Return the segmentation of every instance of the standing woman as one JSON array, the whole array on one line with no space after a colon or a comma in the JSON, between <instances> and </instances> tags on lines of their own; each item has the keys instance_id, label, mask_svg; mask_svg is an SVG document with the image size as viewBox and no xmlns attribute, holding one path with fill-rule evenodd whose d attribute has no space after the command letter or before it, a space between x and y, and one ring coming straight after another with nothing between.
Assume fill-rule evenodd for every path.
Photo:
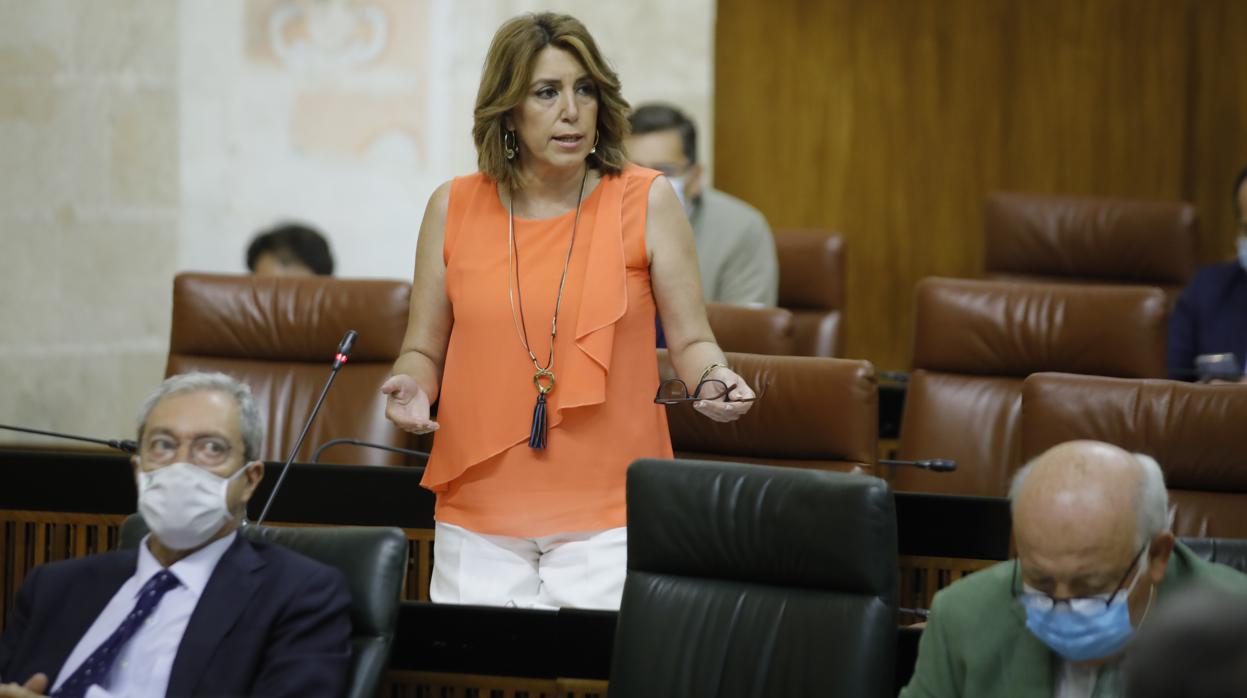
<instances>
[{"instance_id":1,"label":"standing woman","mask_svg":"<svg viewBox=\"0 0 1247 698\"><path fill-rule=\"evenodd\" d=\"M694 407L712 420L732 421L748 410L754 392L728 367L706 320L690 226L670 184L657 172L628 165L624 153L628 107L618 81L584 26L571 16L546 13L512 18L499 29L488 51L476 103L473 132L480 172L445 183L431 195L420 231L409 319L402 351L381 391L388 396L387 418L410 433L438 432L422 484L437 494L435 565L430 593L434 602L618 609L626 567L625 473L635 458L673 456L663 407L653 403L659 380L655 351L655 310L661 316L674 366L690 387L708 378L734 387L726 400L694 402ZM430 404L438 399L441 427L430 419Z\"/></svg>"}]
</instances>

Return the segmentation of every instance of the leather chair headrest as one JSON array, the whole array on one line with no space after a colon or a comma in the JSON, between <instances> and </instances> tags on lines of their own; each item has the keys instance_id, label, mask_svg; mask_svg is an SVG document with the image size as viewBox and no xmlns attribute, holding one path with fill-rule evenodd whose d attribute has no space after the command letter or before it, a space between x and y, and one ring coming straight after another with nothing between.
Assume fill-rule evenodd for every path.
<instances>
[{"instance_id":1,"label":"leather chair headrest","mask_svg":"<svg viewBox=\"0 0 1247 698\"><path fill-rule=\"evenodd\" d=\"M767 391L745 416L732 423L717 423L698 414L688 404L667 407L673 448L679 452L763 459L769 462L785 459L873 465L877 457L877 385L872 364L865 361L811 357L772 356L727 353L728 364L756 390L767 384ZM667 350L659 350L660 376L665 379L675 376Z\"/></svg>"},{"instance_id":2,"label":"leather chair headrest","mask_svg":"<svg viewBox=\"0 0 1247 698\"><path fill-rule=\"evenodd\" d=\"M397 355L405 332L411 285L402 281L347 279L328 277L288 277L183 273L175 279L170 355L286 361L329 362L345 331L352 328L360 333L351 360L392 362Z\"/></svg>"},{"instance_id":3,"label":"leather chair headrest","mask_svg":"<svg viewBox=\"0 0 1247 698\"><path fill-rule=\"evenodd\" d=\"M753 307L729 304L706 303L707 318L719 346L726 351L773 355L793 355L794 313L781 307Z\"/></svg>"},{"instance_id":4,"label":"leather chair headrest","mask_svg":"<svg viewBox=\"0 0 1247 698\"><path fill-rule=\"evenodd\" d=\"M844 242L840 235L820 230L794 230L776 229L773 233L781 273L779 283L779 306L796 310L829 310L842 309L844 304L845 264Z\"/></svg>"},{"instance_id":5,"label":"leather chair headrest","mask_svg":"<svg viewBox=\"0 0 1247 698\"><path fill-rule=\"evenodd\" d=\"M827 589L893 598L895 579L896 534L893 496L885 481L869 476L734 463L643 459L632 463L627 474L629 535L628 568L635 570L690 577L760 583L778 586ZM802 535L773 535L776 529Z\"/></svg>"},{"instance_id":6,"label":"leather chair headrest","mask_svg":"<svg viewBox=\"0 0 1247 698\"><path fill-rule=\"evenodd\" d=\"M1073 439L1092 439L1111 443L1128 450L1152 455L1162 465L1169 488L1229 492L1247 492L1247 385L1230 384L1207 385L1155 379L1123 379L1041 372L1026 379L1023 390L1022 451L1026 461L1050 447Z\"/></svg>"},{"instance_id":7,"label":"leather chair headrest","mask_svg":"<svg viewBox=\"0 0 1247 698\"><path fill-rule=\"evenodd\" d=\"M995 192L988 196L985 209L986 241L986 266L988 273L1012 273L1090 279L1110 279L1129 283L1184 284L1194 272L1198 218L1194 207L1186 203L1112 198L1100 198Z\"/></svg>"},{"instance_id":8,"label":"leather chair headrest","mask_svg":"<svg viewBox=\"0 0 1247 698\"><path fill-rule=\"evenodd\" d=\"M920 280L916 292L914 368L965 374L1023 377L1039 370L1127 377L1160 377L1166 375L1167 301L1164 292L1155 287L1028 283L936 278Z\"/></svg>"}]
</instances>

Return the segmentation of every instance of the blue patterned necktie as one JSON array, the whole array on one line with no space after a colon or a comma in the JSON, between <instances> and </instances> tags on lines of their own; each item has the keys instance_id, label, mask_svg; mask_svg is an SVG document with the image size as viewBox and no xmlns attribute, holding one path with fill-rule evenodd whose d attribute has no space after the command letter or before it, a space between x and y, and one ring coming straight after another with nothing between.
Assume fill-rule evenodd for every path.
<instances>
[{"instance_id":1,"label":"blue patterned necktie","mask_svg":"<svg viewBox=\"0 0 1247 698\"><path fill-rule=\"evenodd\" d=\"M104 683L119 652L134 635L154 610L165 593L179 585L178 578L166 569L151 577L141 590L135 606L118 627L75 671L52 696L56 698L82 698L91 685Z\"/></svg>"}]
</instances>

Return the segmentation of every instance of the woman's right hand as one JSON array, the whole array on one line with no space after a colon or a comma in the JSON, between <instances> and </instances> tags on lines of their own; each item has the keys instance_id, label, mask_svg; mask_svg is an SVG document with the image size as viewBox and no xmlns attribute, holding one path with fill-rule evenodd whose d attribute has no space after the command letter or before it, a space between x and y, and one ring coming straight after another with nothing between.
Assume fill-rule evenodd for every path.
<instances>
[{"instance_id":1,"label":"woman's right hand","mask_svg":"<svg viewBox=\"0 0 1247 698\"><path fill-rule=\"evenodd\" d=\"M422 389L414 378L405 374L398 374L392 376L383 383L380 391L387 396L385 415L394 425L405 431L416 434L430 433L439 429L440 425L430 419L430 405L427 393Z\"/></svg>"}]
</instances>

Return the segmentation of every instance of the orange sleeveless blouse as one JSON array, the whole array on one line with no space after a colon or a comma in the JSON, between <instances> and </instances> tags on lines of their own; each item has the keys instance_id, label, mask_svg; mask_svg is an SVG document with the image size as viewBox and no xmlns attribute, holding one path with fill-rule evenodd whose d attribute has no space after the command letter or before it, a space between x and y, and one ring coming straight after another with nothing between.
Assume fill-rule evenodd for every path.
<instances>
[{"instance_id":1,"label":"orange sleeveless blouse","mask_svg":"<svg viewBox=\"0 0 1247 698\"><path fill-rule=\"evenodd\" d=\"M625 480L627 464L641 457L671 458L672 452L664 408L652 402L659 382L655 345L655 304L651 288L645 234L649 188L658 172L630 166L619 175L604 177L584 200L561 307L554 351L555 388L548 396L548 447L536 451L527 445L536 397L532 364L517 335L508 298L508 216L493 181L481 173L453 180L445 231L446 291L452 306L453 321L441 385L437 417L440 426L422 483L437 494L435 519L481 533L533 538L564 532L594 531L626 525ZM549 342L550 324L575 213L542 220L514 220L524 318L533 353L544 363Z\"/></svg>"}]
</instances>

